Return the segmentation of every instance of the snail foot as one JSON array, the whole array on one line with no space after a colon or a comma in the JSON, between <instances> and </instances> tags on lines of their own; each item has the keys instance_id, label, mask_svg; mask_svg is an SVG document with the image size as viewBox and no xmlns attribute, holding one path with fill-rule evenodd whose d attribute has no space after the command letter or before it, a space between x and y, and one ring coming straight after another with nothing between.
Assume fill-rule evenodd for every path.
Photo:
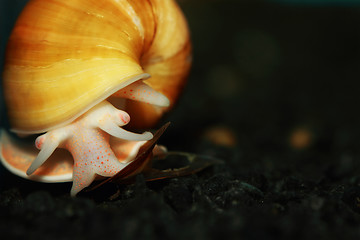
<instances>
[{"instance_id":1,"label":"snail foot","mask_svg":"<svg viewBox=\"0 0 360 240\"><path fill-rule=\"evenodd\" d=\"M149 132L145 132L141 134L134 133L127 131L120 127L126 125L130 120L130 116L125 112L114 107L109 103L105 101L99 104L83 116L69 125L50 131L38 137L35 142L35 145L40 151L36 158L27 170L26 174L31 176L52 154L56 148L66 148L72 155L74 160L73 177L73 184L70 195L74 196L84 188L90 185L97 175L108 177L112 176L123 169L133 159L129 159L129 154L133 148L137 147L137 142L150 140L154 136ZM122 150L124 156L120 157L116 155L110 145L110 135L124 142L122 145L129 150ZM119 147L116 147L116 152L119 152Z\"/></svg>"}]
</instances>

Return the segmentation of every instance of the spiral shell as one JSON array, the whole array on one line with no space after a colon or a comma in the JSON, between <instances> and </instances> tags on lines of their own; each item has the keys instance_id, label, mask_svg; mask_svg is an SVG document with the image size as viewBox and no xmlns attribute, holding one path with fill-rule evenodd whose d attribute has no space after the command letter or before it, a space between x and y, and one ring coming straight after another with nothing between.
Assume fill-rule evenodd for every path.
<instances>
[{"instance_id":1,"label":"spiral shell","mask_svg":"<svg viewBox=\"0 0 360 240\"><path fill-rule=\"evenodd\" d=\"M125 109L132 117L132 126L144 128L152 126L167 111L173 106L183 87L191 64L191 48L188 29L185 19L177 4L172 0L73 0L69 1L57 0L31 0L18 19L8 43L3 76L3 85L8 114L13 131L20 133L37 133L44 132L69 123L97 104L133 82L141 79L157 91L165 95L170 101L170 107L162 108L139 102L128 102Z\"/></svg>"}]
</instances>

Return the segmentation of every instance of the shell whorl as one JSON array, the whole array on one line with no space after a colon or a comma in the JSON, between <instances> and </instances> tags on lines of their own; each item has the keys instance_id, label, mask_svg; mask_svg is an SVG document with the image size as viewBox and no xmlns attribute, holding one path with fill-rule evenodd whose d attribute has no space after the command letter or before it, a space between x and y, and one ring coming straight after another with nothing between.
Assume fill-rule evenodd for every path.
<instances>
[{"instance_id":1,"label":"shell whorl","mask_svg":"<svg viewBox=\"0 0 360 240\"><path fill-rule=\"evenodd\" d=\"M176 3L172 0L73 0L69 1L55 0L31 0L21 14L10 37L7 49L3 76L5 97L8 113L13 130L20 133L36 133L43 132L70 122L99 102L107 98L120 89L136 80L149 78L144 82L168 97L172 106L176 100L183 86L190 67L190 55L191 47L187 25L184 17ZM167 109L163 109L139 102L129 102L126 109L130 113L134 127L148 127L154 124Z\"/></svg>"}]
</instances>

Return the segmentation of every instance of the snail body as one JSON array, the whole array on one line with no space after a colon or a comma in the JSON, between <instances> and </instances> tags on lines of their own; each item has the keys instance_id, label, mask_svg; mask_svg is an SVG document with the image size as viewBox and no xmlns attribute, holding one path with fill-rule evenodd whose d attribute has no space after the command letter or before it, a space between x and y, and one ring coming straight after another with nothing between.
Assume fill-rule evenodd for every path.
<instances>
[{"instance_id":1,"label":"snail body","mask_svg":"<svg viewBox=\"0 0 360 240\"><path fill-rule=\"evenodd\" d=\"M145 141L151 139L152 133L134 134L119 127L129 123L134 128L149 128L154 126L165 112L169 111L177 100L182 89L191 64L191 46L186 21L180 9L173 0L74 0L70 1L50 0L31 0L19 17L8 42L3 75L3 85L9 120L13 131L19 134L30 134L45 133L37 138L36 146L41 150L34 161L26 160L27 164L19 166L19 161L25 159L13 151L9 155L9 149L16 149L16 143L4 140L1 149L2 162L13 172L24 177L37 175L40 166L50 157L56 148L64 148L70 151L74 160L73 185L71 194L74 195L90 184L96 175L111 176L122 169L132 158L125 157L120 159L115 150L127 145L127 156L140 146ZM131 142L131 144L124 142L110 145L111 138L120 138ZM51 176L52 181L64 181L64 175L69 176L69 172L60 174L58 178ZM39 174L38 181L49 181L48 174ZM109 157L104 161L98 161L105 152ZM116 104L117 109L110 104Z\"/></svg>"}]
</instances>

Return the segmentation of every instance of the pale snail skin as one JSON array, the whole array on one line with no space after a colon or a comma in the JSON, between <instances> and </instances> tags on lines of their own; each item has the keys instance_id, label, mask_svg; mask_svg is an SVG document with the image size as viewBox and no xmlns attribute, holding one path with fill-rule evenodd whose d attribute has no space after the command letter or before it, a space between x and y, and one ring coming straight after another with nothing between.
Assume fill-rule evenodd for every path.
<instances>
[{"instance_id":1,"label":"pale snail skin","mask_svg":"<svg viewBox=\"0 0 360 240\"><path fill-rule=\"evenodd\" d=\"M131 127L146 128L152 127L175 103L184 85L191 63L191 47L187 23L180 9L174 0L73 0L69 1L53 0L31 0L18 19L8 43L3 76L4 91L8 114L13 131L19 134L46 133L36 138L36 147L41 150L34 161L33 154L21 149L16 142L10 139L7 134L3 134L0 148L2 162L9 170L18 175L39 181L52 182L74 180L70 195L74 196L93 181L97 175L108 177L117 173L132 161L141 145L152 138L150 131L140 134L129 132L120 127L130 123ZM45 162L49 157L54 158L56 148L68 149L73 158L73 163L64 157L56 160L53 165ZM69 173L69 164L73 165L73 172Z\"/></svg>"}]
</instances>

